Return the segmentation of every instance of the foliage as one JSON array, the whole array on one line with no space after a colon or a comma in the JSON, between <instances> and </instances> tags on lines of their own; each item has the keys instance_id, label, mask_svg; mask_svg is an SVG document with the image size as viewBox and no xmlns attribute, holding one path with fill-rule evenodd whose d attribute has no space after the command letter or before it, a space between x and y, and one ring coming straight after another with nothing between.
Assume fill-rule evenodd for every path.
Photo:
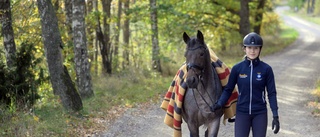
<instances>
[{"instance_id":1,"label":"foliage","mask_svg":"<svg viewBox=\"0 0 320 137\"><path fill-rule=\"evenodd\" d=\"M314 13L312 13L316 16L320 16L320 7L319 6L315 6ZM320 5L320 0L315 0L315 5Z\"/></svg>"},{"instance_id":2,"label":"foliage","mask_svg":"<svg viewBox=\"0 0 320 137\"><path fill-rule=\"evenodd\" d=\"M320 80L318 80L316 84L317 85L315 91L314 89L313 93L316 97L320 99Z\"/></svg>"},{"instance_id":3,"label":"foliage","mask_svg":"<svg viewBox=\"0 0 320 137\"><path fill-rule=\"evenodd\" d=\"M37 65L43 60L40 58L36 58L35 55L36 50L33 44L26 43L22 43L18 52L17 51L17 56L16 61L17 63L14 68L6 68L3 62L0 63L0 74L2 78L0 82L0 101L7 105L11 110L13 106L14 107L27 109L34 105L36 99L40 98L37 87L38 88L42 83L46 81L46 76L44 78L43 69Z\"/></svg>"},{"instance_id":4,"label":"foliage","mask_svg":"<svg viewBox=\"0 0 320 137\"><path fill-rule=\"evenodd\" d=\"M207 43L227 65L231 66L236 62L242 59L243 53L239 44L242 39L238 31L239 16L227 10L239 11L239 1L229 0L206 0L202 1L194 0L183 1L179 0L172 0L158 1L158 14L159 42L163 67L165 71L163 75L153 72L151 68L151 34L149 1L145 0L134 1L130 6L129 12L130 24L130 69L123 69L119 67L114 67L115 73L111 75L104 75L101 70L101 60L100 56L95 62L94 57L99 55L93 41L88 41L88 51L92 65L93 78L95 97L83 100L84 108L80 113L72 114L64 111L60 105L58 97L54 96L48 80L48 71L44 62L39 60L45 58L39 29L40 23L36 5L36 1L29 1L17 0L12 2L13 24L17 48L24 47L24 44L34 47L29 54L34 61L25 67L20 69L20 73L15 74L13 70L6 69L4 63L0 61L0 78L13 78L17 75L27 75L21 80L27 83L19 83L11 88L32 87L27 94L26 98L30 98L31 93L36 93L41 97L30 112L15 111L15 105L9 105L11 109L1 109L9 106L1 106L0 113L0 136L81 136L105 130L103 125L121 114L124 109L138 106L142 103L156 102L162 97L170 84L172 77L184 60L183 53L185 49L182 37L183 32L194 35L198 29L204 32ZM282 30L277 16L268 8L264 11L264 19L262 23L262 33L267 45L264 49L262 55L270 54L282 49L294 40L296 33L291 29L286 28ZM63 47L64 64L69 68L73 68L73 45L66 26L63 5L56 11L59 22L59 29L63 42ZM101 9L100 0L98 10L87 14L86 19L86 24L88 28L88 40L95 37L93 32L97 25L97 18L100 17L101 21L104 14ZM122 32L122 28L116 28L118 1L112 1L111 17L107 20L111 25L111 38L114 45L116 30ZM250 6L252 14L256 12L256 0ZM119 53L124 50L124 43L120 40L120 46ZM75 78L74 69L69 69L70 77ZM21 60L30 59L25 53ZM28 40L33 41L30 45L23 42ZM117 58L122 61L120 53ZM121 21L125 18L122 14ZM121 39L124 34L119 34ZM269 0L268 6L272 6ZM29 63L25 60L23 64ZM277 37L281 35L286 37Z\"/></svg>"},{"instance_id":5,"label":"foliage","mask_svg":"<svg viewBox=\"0 0 320 137\"><path fill-rule=\"evenodd\" d=\"M263 57L274 53L280 51L292 43L297 39L299 34L298 33L294 28L291 28L282 23L281 22L279 28L276 33L268 34L263 34L262 37L264 41L264 46L261 55ZM240 46L235 46L237 47L232 47L226 52L221 52L217 53L221 60L231 67L243 58L244 54Z\"/></svg>"},{"instance_id":6,"label":"foliage","mask_svg":"<svg viewBox=\"0 0 320 137\"><path fill-rule=\"evenodd\" d=\"M297 10L300 10L303 6L306 0L289 0L288 3L289 6L293 9L297 8Z\"/></svg>"},{"instance_id":7,"label":"foliage","mask_svg":"<svg viewBox=\"0 0 320 137\"><path fill-rule=\"evenodd\" d=\"M31 113L11 112L6 110L0 109L0 136L85 136L93 136L104 131L108 128L106 125L122 115L125 110L132 107L144 107L154 103L159 103L163 98L164 94L169 86L174 75L170 75L166 77L163 76L146 69L135 69L133 68L112 76L106 75L97 75L93 76L95 96L91 98L83 100L84 107L83 110L75 114L66 112L59 103L56 101L58 97L51 95L54 93L50 92L51 96L47 96L45 101L42 99L35 107ZM266 55L272 52L265 52L277 47L282 47L275 50L278 51L289 45L289 44L295 40L297 32L290 28L282 26L272 39L267 35L262 36L269 45L264 47L263 54ZM238 61L242 59L243 53L240 47L230 47L233 49L218 55L224 62L231 67Z\"/></svg>"}]
</instances>

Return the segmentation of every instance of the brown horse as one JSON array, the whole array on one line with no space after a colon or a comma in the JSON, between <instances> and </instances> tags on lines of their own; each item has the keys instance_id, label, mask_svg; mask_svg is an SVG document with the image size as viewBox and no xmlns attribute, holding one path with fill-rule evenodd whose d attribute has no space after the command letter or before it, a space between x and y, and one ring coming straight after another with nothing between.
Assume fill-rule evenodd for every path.
<instances>
[{"instance_id":1,"label":"brown horse","mask_svg":"<svg viewBox=\"0 0 320 137\"><path fill-rule=\"evenodd\" d=\"M222 91L222 86L220 80L216 71L213 67L211 62L210 55L207 45L205 43L203 35L201 31L198 31L197 36L192 38L190 38L184 31L183 39L186 44L186 50L185 54L187 69L186 83L188 88L184 96L184 99L182 112L182 116L184 120L187 124L190 132L190 136L195 137L199 137L199 126L204 125L207 129L205 135L211 137L217 137L220 124L220 119L223 113L223 110L219 110L214 112L211 111L211 108L217 100L221 95Z\"/></svg>"}]
</instances>

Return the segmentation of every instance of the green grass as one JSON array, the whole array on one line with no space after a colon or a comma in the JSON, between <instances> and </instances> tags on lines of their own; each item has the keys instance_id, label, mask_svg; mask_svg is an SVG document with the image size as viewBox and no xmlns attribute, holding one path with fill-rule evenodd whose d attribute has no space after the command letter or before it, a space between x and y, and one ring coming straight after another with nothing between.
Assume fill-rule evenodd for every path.
<instances>
[{"instance_id":1,"label":"green grass","mask_svg":"<svg viewBox=\"0 0 320 137\"><path fill-rule=\"evenodd\" d=\"M273 54L282 50L291 44L296 40L299 35L297 31L294 29L284 25L285 24L280 24L280 29L277 33L279 34L266 35L262 35L264 43L263 48L261 54L262 58L264 56ZM220 59L228 65L228 67L231 67L236 63L242 60L245 54L241 46L237 45L237 46L230 47L230 49L221 53L217 53Z\"/></svg>"},{"instance_id":2,"label":"green grass","mask_svg":"<svg viewBox=\"0 0 320 137\"><path fill-rule=\"evenodd\" d=\"M171 83L172 77L162 77L156 74L147 77L143 75L143 72L136 71L134 72L128 72L127 74L119 76L98 76L93 78L95 96L91 98L82 100L84 108L81 112L74 114L69 113L64 110L56 97L51 102L47 102L40 105L36 106L33 113L27 113L18 111L10 113L6 111L0 111L0 136L33 136L35 137L50 136L58 137L63 136L82 136L93 132L104 131L106 123L100 123L102 122L107 122L106 119L112 119L123 109L130 108L142 103L150 103L158 101L162 98L167 89ZM109 114L115 110L117 114Z\"/></svg>"},{"instance_id":3,"label":"green grass","mask_svg":"<svg viewBox=\"0 0 320 137\"><path fill-rule=\"evenodd\" d=\"M315 98L314 101L310 101L308 104L309 107L313 108L313 110L312 114L316 116L320 116L320 102L319 104L320 98L320 80L318 80L316 84L316 88L312 91L312 94L314 97Z\"/></svg>"},{"instance_id":4,"label":"green grass","mask_svg":"<svg viewBox=\"0 0 320 137\"><path fill-rule=\"evenodd\" d=\"M299 35L297 31L292 28L289 27L282 24L281 25L281 31L279 31L279 35L271 36L267 36L263 37L264 39L264 45L262 51L261 56L269 55L282 50L291 44L296 40Z\"/></svg>"},{"instance_id":5,"label":"green grass","mask_svg":"<svg viewBox=\"0 0 320 137\"><path fill-rule=\"evenodd\" d=\"M288 11L284 13L291 16L296 16L305 20L308 20L306 21L312 22L316 24L320 24L320 18L319 16L311 15L313 14L308 14L300 12L294 12L291 10Z\"/></svg>"}]
</instances>

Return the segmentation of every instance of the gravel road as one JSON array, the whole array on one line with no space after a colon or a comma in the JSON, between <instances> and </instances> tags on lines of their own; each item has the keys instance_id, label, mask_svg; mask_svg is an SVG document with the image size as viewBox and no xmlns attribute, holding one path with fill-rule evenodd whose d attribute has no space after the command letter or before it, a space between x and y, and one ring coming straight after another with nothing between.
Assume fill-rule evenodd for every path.
<instances>
[{"instance_id":1,"label":"gravel road","mask_svg":"<svg viewBox=\"0 0 320 137\"><path fill-rule=\"evenodd\" d=\"M275 74L278 94L279 112L281 128L278 134L274 135L271 129L272 115L269 109L269 120L267 132L267 136L284 137L320 137L320 118L312 116L312 109L307 106L308 101L312 101L313 99L310 93L315 87L315 82L320 76L318 70L320 67L320 26L315 24L309 23L298 18L289 16L281 15L282 11L288 9L285 7L281 7L276 10L287 24L295 28L299 31L300 35L297 41L287 48L280 52L269 56L264 57L261 59L272 66ZM100 135L98 136L107 137L168 137L173 135L173 129L172 129L163 123L165 112L160 108L161 100L159 102L155 103L143 112L141 108L131 108L126 111L123 116L108 125L109 126L108 130ZM233 137L233 123L228 123L225 125L221 124L219 134L222 137ZM183 123L182 126L183 136L185 137L190 136L185 123Z\"/></svg>"}]
</instances>

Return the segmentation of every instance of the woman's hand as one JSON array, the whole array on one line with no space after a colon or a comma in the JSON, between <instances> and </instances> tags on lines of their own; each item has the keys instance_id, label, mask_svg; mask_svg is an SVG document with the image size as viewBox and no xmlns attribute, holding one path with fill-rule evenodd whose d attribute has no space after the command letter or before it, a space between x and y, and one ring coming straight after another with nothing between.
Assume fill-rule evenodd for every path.
<instances>
[{"instance_id":1,"label":"woman's hand","mask_svg":"<svg viewBox=\"0 0 320 137\"><path fill-rule=\"evenodd\" d=\"M278 116L274 116L273 118L272 125L272 129L274 132L274 134L277 134L279 132L280 128L279 117Z\"/></svg>"}]
</instances>

